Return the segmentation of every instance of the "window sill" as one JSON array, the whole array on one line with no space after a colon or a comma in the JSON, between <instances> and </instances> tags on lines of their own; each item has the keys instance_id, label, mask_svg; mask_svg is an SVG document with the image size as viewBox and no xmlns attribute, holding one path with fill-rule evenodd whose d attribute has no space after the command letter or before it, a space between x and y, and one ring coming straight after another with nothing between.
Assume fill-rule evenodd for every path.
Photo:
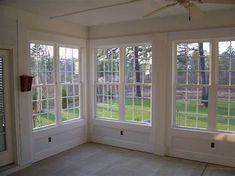
<instances>
[{"instance_id":1,"label":"window sill","mask_svg":"<svg viewBox=\"0 0 235 176\"><path fill-rule=\"evenodd\" d=\"M49 126L46 127L33 130L33 137L36 138L40 138L45 136L57 134L62 132L70 130L74 128L86 126L87 122L87 120L85 119L75 119L77 120L72 120L65 122L60 123L62 124Z\"/></svg>"},{"instance_id":2,"label":"window sill","mask_svg":"<svg viewBox=\"0 0 235 176\"><path fill-rule=\"evenodd\" d=\"M220 131L214 130L216 131L210 131L206 129L198 129L188 128L176 127L172 127L171 129L171 133L175 136L188 136L188 135L192 137L194 136L197 137L199 136L205 138L212 137L216 139L216 138L224 136L229 136L235 139L235 133L233 132Z\"/></svg>"},{"instance_id":3,"label":"window sill","mask_svg":"<svg viewBox=\"0 0 235 176\"><path fill-rule=\"evenodd\" d=\"M152 128L153 127L149 124L144 124L139 123L141 124L131 122L112 120L108 119L95 118L93 119L92 120L93 125L102 126L110 128L115 128L125 130L135 131L142 132L150 132Z\"/></svg>"}]
</instances>

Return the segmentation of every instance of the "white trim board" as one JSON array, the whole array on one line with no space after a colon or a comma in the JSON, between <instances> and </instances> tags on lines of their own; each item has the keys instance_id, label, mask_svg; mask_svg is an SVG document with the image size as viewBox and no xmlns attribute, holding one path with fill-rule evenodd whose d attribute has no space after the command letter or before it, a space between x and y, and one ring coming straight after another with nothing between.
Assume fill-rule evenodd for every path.
<instances>
[{"instance_id":1,"label":"white trim board","mask_svg":"<svg viewBox=\"0 0 235 176\"><path fill-rule=\"evenodd\" d=\"M72 140L56 146L52 148L47 149L40 152L34 154L34 157L33 162L36 162L49 157L62 152L70 149L82 144L86 142L86 137L81 137L83 138L78 138L74 140Z\"/></svg>"},{"instance_id":2,"label":"white trim board","mask_svg":"<svg viewBox=\"0 0 235 176\"><path fill-rule=\"evenodd\" d=\"M136 143L132 142L124 141L116 139L103 137L99 136L100 137L96 137L92 138L92 142L108 145L115 146L115 147L119 147L133 150L141 151L149 153L154 153L154 150L152 145Z\"/></svg>"}]
</instances>

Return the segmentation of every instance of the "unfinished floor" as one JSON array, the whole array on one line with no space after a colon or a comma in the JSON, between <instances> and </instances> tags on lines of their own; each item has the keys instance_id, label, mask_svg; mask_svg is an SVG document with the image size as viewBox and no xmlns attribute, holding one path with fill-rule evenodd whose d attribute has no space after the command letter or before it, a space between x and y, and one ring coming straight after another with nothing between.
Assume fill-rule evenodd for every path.
<instances>
[{"instance_id":1,"label":"unfinished floor","mask_svg":"<svg viewBox=\"0 0 235 176\"><path fill-rule=\"evenodd\" d=\"M162 157L147 153L134 151L110 146L92 143L88 143L59 154L36 163L29 167L10 175L13 176L235 176L235 168L232 168L193 161L168 157Z\"/></svg>"}]
</instances>

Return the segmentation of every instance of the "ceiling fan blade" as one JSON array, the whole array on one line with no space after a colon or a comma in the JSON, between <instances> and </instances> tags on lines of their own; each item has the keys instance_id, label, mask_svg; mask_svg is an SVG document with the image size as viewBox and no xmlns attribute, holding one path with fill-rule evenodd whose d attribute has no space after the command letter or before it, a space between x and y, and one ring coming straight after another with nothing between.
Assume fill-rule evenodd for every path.
<instances>
[{"instance_id":1,"label":"ceiling fan blade","mask_svg":"<svg viewBox=\"0 0 235 176\"><path fill-rule=\"evenodd\" d=\"M71 15L83 13L95 10L103 9L113 7L124 5L131 4L137 2L142 1L144 0L130 0L126 2L122 2L108 5L101 6L87 9L76 11L72 12L59 15L50 17L52 19L58 18L60 17L69 16Z\"/></svg>"},{"instance_id":2,"label":"ceiling fan blade","mask_svg":"<svg viewBox=\"0 0 235 176\"><path fill-rule=\"evenodd\" d=\"M222 4L235 4L235 0L200 0L204 3L209 3Z\"/></svg>"},{"instance_id":3,"label":"ceiling fan blade","mask_svg":"<svg viewBox=\"0 0 235 176\"><path fill-rule=\"evenodd\" d=\"M194 17L202 17L206 15L199 9L199 7L192 3L191 2L190 7L191 15Z\"/></svg>"},{"instance_id":4,"label":"ceiling fan blade","mask_svg":"<svg viewBox=\"0 0 235 176\"><path fill-rule=\"evenodd\" d=\"M178 4L178 2L174 2L176 3L169 4L160 8L153 11L143 16L143 18L149 17L156 14L161 11L169 7L170 7L174 6Z\"/></svg>"}]
</instances>

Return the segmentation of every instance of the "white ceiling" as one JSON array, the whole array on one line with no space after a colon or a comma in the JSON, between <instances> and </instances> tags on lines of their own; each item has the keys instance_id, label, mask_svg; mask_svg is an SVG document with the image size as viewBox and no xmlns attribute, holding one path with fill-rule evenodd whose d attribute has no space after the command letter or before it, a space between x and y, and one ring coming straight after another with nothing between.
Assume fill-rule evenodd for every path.
<instances>
[{"instance_id":1,"label":"white ceiling","mask_svg":"<svg viewBox=\"0 0 235 176\"><path fill-rule=\"evenodd\" d=\"M114 7L110 7L103 9L99 9L87 12L56 18L88 26L126 21L142 19L143 15L144 15L167 4L164 0L143 0L129 4ZM27 11L48 17L52 17L64 14L78 11L86 9L99 7L113 4L125 2L130 0L1 0L0 4L7 5ZM176 5L158 13L155 17L172 16L182 14L187 14L187 10L178 5ZM198 4L198 6L203 12L211 11L229 9L235 8L235 5L210 4Z\"/></svg>"}]
</instances>

